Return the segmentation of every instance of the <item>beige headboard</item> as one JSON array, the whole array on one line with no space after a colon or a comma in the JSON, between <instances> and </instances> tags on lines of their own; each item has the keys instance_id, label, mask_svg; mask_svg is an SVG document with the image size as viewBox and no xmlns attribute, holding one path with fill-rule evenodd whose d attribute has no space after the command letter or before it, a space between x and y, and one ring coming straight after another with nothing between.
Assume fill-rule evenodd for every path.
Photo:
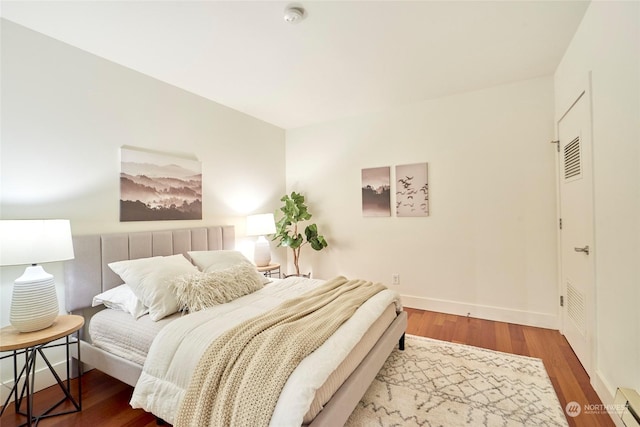
<instances>
[{"instance_id":1,"label":"beige headboard","mask_svg":"<svg viewBox=\"0 0 640 427\"><path fill-rule=\"evenodd\" d=\"M235 249L235 232L233 226L215 226L211 227L127 233L75 236L73 239L75 259L65 263L65 304L67 312L74 312L91 306L93 297L98 294L121 284L122 280L107 267L109 263L122 260L179 254L187 255L187 251L198 250L212 250Z\"/></svg>"}]
</instances>

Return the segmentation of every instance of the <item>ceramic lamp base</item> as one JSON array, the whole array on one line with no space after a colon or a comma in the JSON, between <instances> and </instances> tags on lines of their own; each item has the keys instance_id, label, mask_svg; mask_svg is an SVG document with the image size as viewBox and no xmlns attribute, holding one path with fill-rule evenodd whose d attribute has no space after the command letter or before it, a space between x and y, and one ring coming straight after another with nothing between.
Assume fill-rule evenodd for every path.
<instances>
[{"instance_id":1,"label":"ceramic lamp base","mask_svg":"<svg viewBox=\"0 0 640 427\"><path fill-rule=\"evenodd\" d=\"M269 243L264 236L260 236L257 240L255 244L254 251L254 261L257 267L261 267L269 265L271 260L270 249Z\"/></svg>"},{"instance_id":2,"label":"ceramic lamp base","mask_svg":"<svg viewBox=\"0 0 640 427\"><path fill-rule=\"evenodd\" d=\"M51 326L59 313L58 301L53 276L48 273L40 266L31 266L26 269L24 274L14 282L10 311L10 322L19 332L30 332L40 330Z\"/></svg>"}]
</instances>

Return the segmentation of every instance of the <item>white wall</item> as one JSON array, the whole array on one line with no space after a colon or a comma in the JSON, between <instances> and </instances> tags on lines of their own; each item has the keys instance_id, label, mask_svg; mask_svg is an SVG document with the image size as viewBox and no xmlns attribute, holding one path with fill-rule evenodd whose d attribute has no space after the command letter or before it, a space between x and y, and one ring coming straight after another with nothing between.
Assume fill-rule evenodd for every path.
<instances>
[{"instance_id":1,"label":"white wall","mask_svg":"<svg viewBox=\"0 0 640 427\"><path fill-rule=\"evenodd\" d=\"M321 232L329 240L329 247L321 252L303 248L301 270L313 270L314 276L327 278L339 274L391 283L392 273L400 273L400 290L405 305L493 319L557 328L558 300L556 246L555 149L549 142L553 139L553 82L551 76L531 80L425 102L388 111L287 131L286 162L288 191L296 190L304 194ZM361 211L361 168L392 166L417 162L429 162L430 217L424 218L364 218Z\"/></svg>"},{"instance_id":2,"label":"white wall","mask_svg":"<svg viewBox=\"0 0 640 427\"><path fill-rule=\"evenodd\" d=\"M2 123L0 153L0 219L69 218L74 234L227 224L236 225L240 241L244 232L244 216L249 213L272 212L279 206L279 198L285 191L285 135L282 129L120 66L2 19L1 83ZM202 162L203 182L203 220L119 223L119 149L124 145L146 148L197 159ZM0 268L0 326L8 325L12 281L20 275L24 267ZM44 267L55 276L58 286L60 306L64 310L62 263L52 263ZM11 370L2 369L2 380L12 376ZM281 250L275 252L275 258L287 254Z\"/></svg>"},{"instance_id":3,"label":"white wall","mask_svg":"<svg viewBox=\"0 0 640 427\"><path fill-rule=\"evenodd\" d=\"M590 379L603 401L609 401L617 386L625 386L640 390L640 119L640 2L592 2L555 74L556 120L568 107L568 103L576 94L576 82L584 81L590 71L592 76L594 180L596 292L596 347L595 376Z\"/></svg>"}]
</instances>

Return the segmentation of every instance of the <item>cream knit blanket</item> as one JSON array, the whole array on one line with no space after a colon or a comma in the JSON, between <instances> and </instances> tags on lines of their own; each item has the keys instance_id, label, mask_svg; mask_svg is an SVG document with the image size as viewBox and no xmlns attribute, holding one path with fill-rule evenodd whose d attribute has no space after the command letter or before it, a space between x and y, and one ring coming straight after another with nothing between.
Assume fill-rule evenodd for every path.
<instances>
[{"instance_id":1,"label":"cream knit blanket","mask_svg":"<svg viewBox=\"0 0 640 427\"><path fill-rule=\"evenodd\" d=\"M346 321L369 298L386 288L380 284L337 277L319 288L300 297L288 301L268 312L247 321L228 331L215 340L205 352L194 373L174 423L175 427L234 426L267 426L269 422L281 391L288 378L300 361L314 351Z\"/></svg>"}]
</instances>

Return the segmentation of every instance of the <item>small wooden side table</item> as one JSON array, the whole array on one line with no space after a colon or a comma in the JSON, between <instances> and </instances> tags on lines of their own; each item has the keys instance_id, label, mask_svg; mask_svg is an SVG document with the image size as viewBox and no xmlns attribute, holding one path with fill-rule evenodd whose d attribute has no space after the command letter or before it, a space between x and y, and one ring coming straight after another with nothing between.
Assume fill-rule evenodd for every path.
<instances>
[{"instance_id":1,"label":"small wooden side table","mask_svg":"<svg viewBox=\"0 0 640 427\"><path fill-rule=\"evenodd\" d=\"M270 277L268 278L275 277L279 278L281 277L280 268L280 264L278 263L274 263L266 266L257 267L257 270L265 275L265 277Z\"/></svg>"},{"instance_id":2,"label":"small wooden side table","mask_svg":"<svg viewBox=\"0 0 640 427\"><path fill-rule=\"evenodd\" d=\"M4 403L0 416L3 414L13 393L14 398L15 412L26 417L26 421L23 425L30 426L38 423L41 419L81 411L81 384L80 341L78 332L84 324L84 317L76 315L59 315L50 327L38 331L23 333L19 332L12 325L0 329L0 352L12 352L11 354L0 357L0 359L13 357L14 373L14 384L12 389ZM36 361L38 353L46 364L64 395L60 401L40 415L33 415L33 403L35 371ZM66 346L66 381L62 380L42 350L55 347ZM75 342L77 346L78 370L78 395L77 400L72 394L70 378L71 374L70 357L71 336L76 333ZM71 402L75 409L63 412L50 413L65 401ZM24 366L18 372L18 357L24 353ZM52 344L52 342L61 338L65 338L65 343ZM23 399L26 400L26 413L21 408Z\"/></svg>"}]
</instances>

